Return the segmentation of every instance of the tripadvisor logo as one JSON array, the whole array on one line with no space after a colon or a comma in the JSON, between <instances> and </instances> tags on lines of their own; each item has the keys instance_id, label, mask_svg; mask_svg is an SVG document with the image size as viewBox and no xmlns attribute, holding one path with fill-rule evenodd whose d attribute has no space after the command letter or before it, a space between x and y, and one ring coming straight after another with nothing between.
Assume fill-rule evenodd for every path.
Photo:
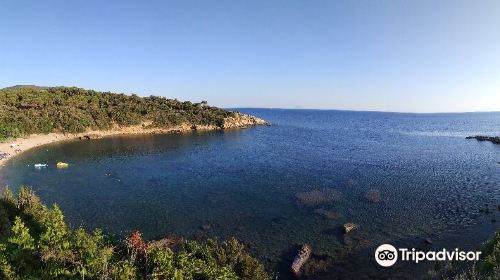
<instances>
[{"instance_id":1,"label":"tripadvisor logo","mask_svg":"<svg viewBox=\"0 0 500 280\"><path fill-rule=\"evenodd\" d=\"M389 244L382 244L375 250L375 260L380 266L389 267L395 264L398 260L398 256L401 261L406 261L418 263L425 260L430 261L478 261L481 253L480 251L460 251L457 247L455 250L449 251L445 249L438 251L418 251L414 248L410 249L402 248L397 249L393 246Z\"/></svg>"},{"instance_id":2,"label":"tripadvisor logo","mask_svg":"<svg viewBox=\"0 0 500 280\"><path fill-rule=\"evenodd\" d=\"M382 244L376 249L375 254L375 259L379 265L383 266L384 267L389 267L395 264L398 258L398 253L395 247L389 244Z\"/></svg>"}]
</instances>

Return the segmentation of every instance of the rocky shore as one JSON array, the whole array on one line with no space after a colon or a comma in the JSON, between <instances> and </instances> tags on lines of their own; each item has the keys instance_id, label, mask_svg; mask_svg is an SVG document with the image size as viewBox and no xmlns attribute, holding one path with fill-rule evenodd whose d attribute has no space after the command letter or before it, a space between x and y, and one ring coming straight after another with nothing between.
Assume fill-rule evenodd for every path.
<instances>
[{"instance_id":1,"label":"rocky shore","mask_svg":"<svg viewBox=\"0 0 500 280\"><path fill-rule=\"evenodd\" d=\"M123 127L116 126L109 130L105 130L87 131L83 133L72 134L66 133L33 134L23 138L19 138L0 143L0 169L10 159L32 148L55 142L77 139L82 140L92 140L110 136L125 135L152 134L187 133L197 131L208 131L234 129L241 129L259 125L270 125L269 123L257 117L241 113L237 113L233 116L226 118L223 126L207 125L198 125L186 124L170 127L152 127L150 123L145 122L140 125Z\"/></svg>"},{"instance_id":2,"label":"rocky shore","mask_svg":"<svg viewBox=\"0 0 500 280\"><path fill-rule=\"evenodd\" d=\"M236 113L233 117L229 117L225 119L225 122L222 128L222 129L241 128L246 128L251 126L262 125L270 125L270 123L269 123L264 120L257 117L245 114L240 113Z\"/></svg>"},{"instance_id":3,"label":"rocky shore","mask_svg":"<svg viewBox=\"0 0 500 280\"><path fill-rule=\"evenodd\" d=\"M469 136L465 138L468 139L476 139L478 141L482 141L480 142L487 141L491 142L495 144L500 144L500 137L488 136L478 135L476 136Z\"/></svg>"}]
</instances>

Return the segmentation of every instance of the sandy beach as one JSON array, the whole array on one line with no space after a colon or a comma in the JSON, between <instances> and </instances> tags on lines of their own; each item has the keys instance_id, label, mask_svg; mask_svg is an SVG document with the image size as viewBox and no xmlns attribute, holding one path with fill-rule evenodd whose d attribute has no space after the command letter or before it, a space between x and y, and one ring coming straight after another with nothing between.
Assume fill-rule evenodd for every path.
<instances>
[{"instance_id":1,"label":"sandy beach","mask_svg":"<svg viewBox=\"0 0 500 280\"><path fill-rule=\"evenodd\" d=\"M23 138L19 138L1 143L0 144L0 153L6 153L6 155L0 162L0 170L7 162L7 161L33 148L56 142L72 140L79 140L86 141L86 138L95 139L106 137L121 135L152 134L181 133L186 133L194 131L200 131L215 130L215 127L205 126L197 126L195 130L191 126L185 125L168 128L159 128L147 129L140 126L117 128L105 131L88 131L83 133L73 134L65 133L33 134Z\"/></svg>"}]
</instances>

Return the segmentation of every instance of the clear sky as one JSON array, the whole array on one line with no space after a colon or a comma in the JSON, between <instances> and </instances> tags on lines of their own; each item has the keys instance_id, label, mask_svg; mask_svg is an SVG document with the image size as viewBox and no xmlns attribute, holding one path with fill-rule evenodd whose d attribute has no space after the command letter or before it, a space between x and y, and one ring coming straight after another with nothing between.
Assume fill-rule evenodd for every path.
<instances>
[{"instance_id":1,"label":"clear sky","mask_svg":"<svg viewBox=\"0 0 500 280\"><path fill-rule=\"evenodd\" d=\"M500 1L393 0L307 1L282 0L242 1L237 0L129 1L52 0L48 1L0 0L0 87L22 84L78 86L91 89L148 95L152 94L193 101L208 100L209 104L226 107L263 107L341 109L420 112L477 111L500 110Z\"/></svg>"}]
</instances>

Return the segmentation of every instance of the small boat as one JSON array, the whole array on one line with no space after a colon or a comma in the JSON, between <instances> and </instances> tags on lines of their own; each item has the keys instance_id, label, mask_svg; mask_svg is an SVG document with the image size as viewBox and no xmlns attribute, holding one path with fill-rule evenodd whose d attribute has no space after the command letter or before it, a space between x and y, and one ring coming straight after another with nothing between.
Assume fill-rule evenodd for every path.
<instances>
[{"instance_id":1,"label":"small boat","mask_svg":"<svg viewBox=\"0 0 500 280\"><path fill-rule=\"evenodd\" d=\"M47 164L43 164L39 163L38 164L34 164L34 167L37 168L43 168L47 167Z\"/></svg>"},{"instance_id":2,"label":"small boat","mask_svg":"<svg viewBox=\"0 0 500 280\"><path fill-rule=\"evenodd\" d=\"M67 163L63 162L59 162L56 164L57 168L66 168L70 165Z\"/></svg>"}]
</instances>

